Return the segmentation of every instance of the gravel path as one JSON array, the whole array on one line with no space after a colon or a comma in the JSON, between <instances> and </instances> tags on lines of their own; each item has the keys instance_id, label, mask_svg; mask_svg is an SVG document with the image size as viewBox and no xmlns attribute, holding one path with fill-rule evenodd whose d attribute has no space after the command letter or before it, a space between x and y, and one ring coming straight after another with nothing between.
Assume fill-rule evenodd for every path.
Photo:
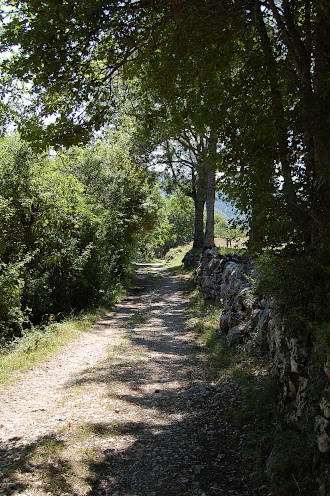
<instances>
[{"instance_id":1,"label":"gravel path","mask_svg":"<svg viewBox=\"0 0 330 496\"><path fill-rule=\"evenodd\" d=\"M198 349L185 321L188 295L185 291L185 277L171 275L158 264L140 264L137 269L138 275L137 284L130 294L97 324L43 365L27 373L21 381L8 390L0 392L0 488L0 494L42 496L78 495L158 496L191 495L247 496L253 494L248 487L240 456L241 437L225 420L225 412L239 400L234 382L224 378L214 384L208 373L205 354L202 349Z\"/></svg>"}]
</instances>

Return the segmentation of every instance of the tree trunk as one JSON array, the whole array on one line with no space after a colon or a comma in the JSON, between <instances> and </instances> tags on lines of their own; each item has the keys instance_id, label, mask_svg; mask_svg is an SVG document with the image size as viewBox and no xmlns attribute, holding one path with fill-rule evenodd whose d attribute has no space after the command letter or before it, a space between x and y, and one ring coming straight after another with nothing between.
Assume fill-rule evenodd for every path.
<instances>
[{"instance_id":1,"label":"tree trunk","mask_svg":"<svg viewBox=\"0 0 330 496\"><path fill-rule=\"evenodd\" d=\"M214 239L214 211L215 197L216 175L216 160L217 142L218 138L216 133L211 129L208 142L206 162L207 166L207 185L206 208L206 227L204 241L204 249L212 248L215 246Z\"/></svg>"},{"instance_id":2,"label":"tree trunk","mask_svg":"<svg viewBox=\"0 0 330 496\"><path fill-rule=\"evenodd\" d=\"M211 167L209 167L208 170L207 194L206 201L206 212L207 210L206 226L204 242L204 249L211 248L215 246L214 239L214 212L215 194L216 174L215 170Z\"/></svg>"},{"instance_id":3,"label":"tree trunk","mask_svg":"<svg viewBox=\"0 0 330 496\"><path fill-rule=\"evenodd\" d=\"M194 232L193 249L198 249L203 248L204 240L204 208L206 199L207 189L207 181L206 172L203 168L203 166L199 166L198 169L196 166L196 174L194 192L193 198L194 202L195 209Z\"/></svg>"},{"instance_id":4,"label":"tree trunk","mask_svg":"<svg viewBox=\"0 0 330 496\"><path fill-rule=\"evenodd\" d=\"M315 59L314 82L315 94L313 100L305 98L303 105L306 110L306 119L308 123L312 123L312 131L314 147L314 172L315 176L313 186L313 215L316 243L321 248L329 249L330 241L329 215L330 207L330 151L329 142L330 124L329 120L330 106L330 91L329 82L330 60L330 41L329 37L330 17L328 5L325 0L321 0L317 5L316 11L315 34Z\"/></svg>"},{"instance_id":5,"label":"tree trunk","mask_svg":"<svg viewBox=\"0 0 330 496\"><path fill-rule=\"evenodd\" d=\"M255 203L252 206L252 213L250 223L248 246L249 253L256 255L257 254L261 253L264 243L263 220L261 215L260 217L260 212L262 212L262 206Z\"/></svg>"},{"instance_id":6,"label":"tree trunk","mask_svg":"<svg viewBox=\"0 0 330 496\"><path fill-rule=\"evenodd\" d=\"M290 212L296 214L297 198L294 184L292 178L292 172L290 162L290 155L288 143L288 128L285 116L280 88L278 78L278 70L264 21L259 0L256 0L255 5L256 27L259 33L262 42L264 54L267 66L267 72L271 95L273 119L274 119L276 140L277 141L278 153L284 181L284 186L283 190L288 204L290 207Z\"/></svg>"},{"instance_id":7,"label":"tree trunk","mask_svg":"<svg viewBox=\"0 0 330 496\"><path fill-rule=\"evenodd\" d=\"M203 219L205 200L205 195L201 195L198 191L194 199L195 211L194 228L194 232L193 249L198 249L203 247L204 239L204 230Z\"/></svg>"}]
</instances>

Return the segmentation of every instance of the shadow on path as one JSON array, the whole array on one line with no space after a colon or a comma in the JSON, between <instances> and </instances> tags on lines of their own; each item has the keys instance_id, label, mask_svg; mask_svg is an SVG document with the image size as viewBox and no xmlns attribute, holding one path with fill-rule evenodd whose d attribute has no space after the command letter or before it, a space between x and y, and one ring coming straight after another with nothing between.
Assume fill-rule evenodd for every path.
<instances>
[{"instance_id":1,"label":"shadow on path","mask_svg":"<svg viewBox=\"0 0 330 496\"><path fill-rule=\"evenodd\" d=\"M22 439L13 439L0 450L2 477L1 494L40 495L169 496L231 496L247 496L253 494L248 487L240 453L240 436L226 421L226 410L238 400L233 393L235 386L227 379L212 386L203 365L203 359L194 356L190 333L185 327L185 314L187 298L184 294L184 281L162 271L160 279L140 275L151 268L158 272L157 266L146 264L138 268L140 274L135 288L117 307L90 331L96 335L103 327L115 325L127 341L125 346L91 369L87 368L66 383L63 390L81 386L93 389L101 386L109 403L115 398L118 406L113 415L101 422L85 422L75 430L67 428L64 432L52 432L26 445ZM83 443L81 433L87 433L93 441L93 452L87 456L80 455L80 466L71 452L79 443ZM88 396L84 407L88 409Z\"/></svg>"}]
</instances>

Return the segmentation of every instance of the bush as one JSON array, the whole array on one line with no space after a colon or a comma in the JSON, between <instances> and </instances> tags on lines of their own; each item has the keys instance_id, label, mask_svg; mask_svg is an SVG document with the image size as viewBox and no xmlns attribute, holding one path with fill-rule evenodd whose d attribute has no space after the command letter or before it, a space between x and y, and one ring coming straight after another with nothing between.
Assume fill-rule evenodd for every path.
<instances>
[{"instance_id":1,"label":"bush","mask_svg":"<svg viewBox=\"0 0 330 496\"><path fill-rule=\"evenodd\" d=\"M0 264L0 338L5 338L8 330L13 329L17 333L22 333L23 327L28 324L29 320L27 312L22 309L22 297L24 286L24 278L22 273L24 269L25 261L23 261L16 263Z\"/></svg>"},{"instance_id":2,"label":"bush","mask_svg":"<svg viewBox=\"0 0 330 496\"><path fill-rule=\"evenodd\" d=\"M140 257L145 258L164 257L169 250L188 243L192 241L194 230L194 205L192 199L185 196L182 193L178 192L170 198L163 197L161 201L162 207L159 212L157 223L154 229L148 233L146 237L141 240L137 248Z\"/></svg>"},{"instance_id":3,"label":"bush","mask_svg":"<svg viewBox=\"0 0 330 496\"><path fill-rule=\"evenodd\" d=\"M301 336L308 336L314 328L325 322L329 322L330 312L330 271L328 260L323 258L320 252L309 253L300 252L288 246L276 252L266 252L260 256L257 262L259 269L259 282L257 290L259 294L274 298L280 313L286 320L288 325L288 332Z\"/></svg>"},{"instance_id":4,"label":"bush","mask_svg":"<svg viewBox=\"0 0 330 496\"><path fill-rule=\"evenodd\" d=\"M97 141L90 149L75 148L54 157L34 154L26 143L20 141L18 135L0 140L0 218L3 228L0 234L0 334L7 337L21 335L25 326L47 322L53 314L57 318L74 310L109 301L128 276L130 262L134 248L135 239L153 226L158 208L157 197L153 183L144 172L132 163L124 148L112 147L111 142Z\"/></svg>"}]
</instances>

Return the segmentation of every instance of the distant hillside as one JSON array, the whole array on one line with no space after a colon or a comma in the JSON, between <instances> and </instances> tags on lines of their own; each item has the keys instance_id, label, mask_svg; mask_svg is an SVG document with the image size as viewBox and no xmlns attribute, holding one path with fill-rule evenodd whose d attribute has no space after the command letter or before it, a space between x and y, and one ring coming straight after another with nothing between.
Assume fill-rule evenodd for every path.
<instances>
[{"instance_id":1,"label":"distant hillside","mask_svg":"<svg viewBox=\"0 0 330 496\"><path fill-rule=\"evenodd\" d=\"M235 215L234 210L230 203L227 202L218 198L216 198L215 203L215 213L219 214L227 220L232 219Z\"/></svg>"}]
</instances>

